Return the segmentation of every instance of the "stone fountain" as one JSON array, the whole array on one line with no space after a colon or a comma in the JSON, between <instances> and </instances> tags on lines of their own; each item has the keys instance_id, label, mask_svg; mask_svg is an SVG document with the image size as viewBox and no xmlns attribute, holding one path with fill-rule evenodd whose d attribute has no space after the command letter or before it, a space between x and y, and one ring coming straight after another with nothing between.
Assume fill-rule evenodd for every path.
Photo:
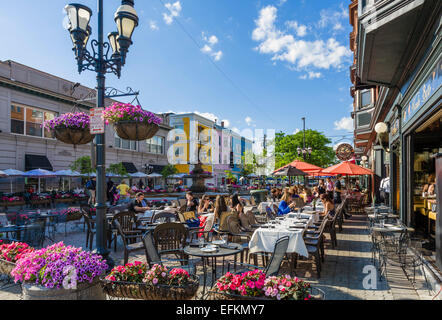
<instances>
[{"instance_id":1,"label":"stone fountain","mask_svg":"<svg viewBox=\"0 0 442 320\"><path fill-rule=\"evenodd\" d=\"M193 182L192 186L190 188L191 191L195 193L204 193L208 190L207 189L205 185L205 180L214 177L209 173L204 171L201 163L197 163L199 164L196 164L193 170L189 175L184 176L184 178L191 178Z\"/></svg>"}]
</instances>

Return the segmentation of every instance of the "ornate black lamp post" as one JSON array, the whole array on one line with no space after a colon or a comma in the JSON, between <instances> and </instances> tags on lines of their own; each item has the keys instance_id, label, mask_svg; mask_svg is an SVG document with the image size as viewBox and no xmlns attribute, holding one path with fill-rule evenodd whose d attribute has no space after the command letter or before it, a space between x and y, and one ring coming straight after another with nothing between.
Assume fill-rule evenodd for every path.
<instances>
[{"instance_id":1,"label":"ornate black lamp post","mask_svg":"<svg viewBox=\"0 0 442 320\"><path fill-rule=\"evenodd\" d=\"M98 0L98 40L92 40L91 43L92 54L87 48L87 44L92 33L92 29L89 25L90 19L92 15L92 10L86 6L74 3L70 4L65 7L69 20L69 30L74 47L73 48L77 62L79 73L86 70L97 72L97 108L104 108L105 90L105 73L113 73L119 77L121 74L121 68L125 63L127 53L132 42L131 38L134 31L138 24L138 17L134 7L134 0L123 0L121 5L117 10L114 17L118 32L113 32L108 35L109 42L104 42L103 29L103 0ZM112 266L113 262L108 256L109 252L106 245L106 202L105 153L105 134L97 134L95 138L96 150L97 181L96 188L96 221L97 237L96 239L97 253L101 255L108 260L108 264Z\"/></svg>"},{"instance_id":2,"label":"ornate black lamp post","mask_svg":"<svg viewBox=\"0 0 442 320\"><path fill-rule=\"evenodd\" d=\"M305 161L308 156L309 158L312 152L312 148L310 147L306 148L305 135L305 117L302 118L303 122L303 146L302 150L300 147L297 148L298 156L301 156L301 153Z\"/></svg>"}]
</instances>

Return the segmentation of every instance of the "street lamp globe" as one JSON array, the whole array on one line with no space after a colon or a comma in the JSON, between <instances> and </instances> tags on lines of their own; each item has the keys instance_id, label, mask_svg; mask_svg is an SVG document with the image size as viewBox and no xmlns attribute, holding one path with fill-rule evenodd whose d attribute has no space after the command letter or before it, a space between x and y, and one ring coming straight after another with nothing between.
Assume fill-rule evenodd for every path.
<instances>
[{"instance_id":1,"label":"street lamp globe","mask_svg":"<svg viewBox=\"0 0 442 320\"><path fill-rule=\"evenodd\" d=\"M86 6L79 4L74 3L65 6L65 10L68 16L69 20L69 32L70 30L72 40L76 46L82 46L84 43L86 38L88 38L88 30L90 19L92 15L92 10Z\"/></svg>"},{"instance_id":2,"label":"street lamp globe","mask_svg":"<svg viewBox=\"0 0 442 320\"><path fill-rule=\"evenodd\" d=\"M117 40L119 34L117 33L119 32L111 32L113 33L109 33L108 36L109 42L111 46L113 51L113 55L116 56L120 54L120 46L118 41Z\"/></svg>"},{"instance_id":3,"label":"street lamp globe","mask_svg":"<svg viewBox=\"0 0 442 320\"><path fill-rule=\"evenodd\" d=\"M312 148L310 147L308 147L308 152L310 156L312 152Z\"/></svg>"},{"instance_id":4,"label":"street lamp globe","mask_svg":"<svg viewBox=\"0 0 442 320\"><path fill-rule=\"evenodd\" d=\"M300 147L297 148L298 156L302 155L301 154L301 152L302 152Z\"/></svg>"},{"instance_id":5,"label":"street lamp globe","mask_svg":"<svg viewBox=\"0 0 442 320\"><path fill-rule=\"evenodd\" d=\"M135 29L138 25L139 20L136 11L133 6L135 1L131 0L123 0L121 6L117 10L115 14L115 22L117 26L118 31L118 35L117 40L119 44L120 48L120 52L122 59L124 65L126 55L130 46L132 42L131 38Z\"/></svg>"},{"instance_id":6,"label":"street lamp globe","mask_svg":"<svg viewBox=\"0 0 442 320\"><path fill-rule=\"evenodd\" d=\"M89 25L87 28L87 35L84 41L84 48L86 48L88 41L92 33L92 29Z\"/></svg>"}]
</instances>

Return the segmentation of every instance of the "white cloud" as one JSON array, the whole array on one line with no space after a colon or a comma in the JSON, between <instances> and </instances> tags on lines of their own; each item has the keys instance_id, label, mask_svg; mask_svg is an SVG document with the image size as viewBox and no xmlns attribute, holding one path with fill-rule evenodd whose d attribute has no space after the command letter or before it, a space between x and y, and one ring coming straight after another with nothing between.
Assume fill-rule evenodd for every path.
<instances>
[{"instance_id":1,"label":"white cloud","mask_svg":"<svg viewBox=\"0 0 442 320\"><path fill-rule=\"evenodd\" d=\"M340 4L340 9L341 10L337 11L330 9L324 9L320 11L320 19L317 25L321 28L325 28L331 25L333 25L333 30L337 31L344 30L342 23L345 19L346 21L349 16L349 14L347 10L341 5Z\"/></svg>"},{"instance_id":2,"label":"white cloud","mask_svg":"<svg viewBox=\"0 0 442 320\"><path fill-rule=\"evenodd\" d=\"M300 132L300 129L298 128L297 127L293 133L293 135L294 135Z\"/></svg>"},{"instance_id":3,"label":"white cloud","mask_svg":"<svg viewBox=\"0 0 442 320\"><path fill-rule=\"evenodd\" d=\"M304 80L309 79L321 78L322 76L323 75L319 72L315 72L309 71L308 74L306 74L302 76L299 77L299 78Z\"/></svg>"},{"instance_id":4,"label":"white cloud","mask_svg":"<svg viewBox=\"0 0 442 320\"><path fill-rule=\"evenodd\" d=\"M168 11L168 13L163 13L163 18L166 24L168 25L172 24L174 18L178 17L180 15L182 8L180 1L176 1L175 3L166 3L165 6Z\"/></svg>"},{"instance_id":5,"label":"white cloud","mask_svg":"<svg viewBox=\"0 0 442 320\"><path fill-rule=\"evenodd\" d=\"M350 117L344 117L339 120L334 122L335 128L335 130L344 130L349 131L349 132L354 130L353 119Z\"/></svg>"},{"instance_id":6,"label":"white cloud","mask_svg":"<svg viewBox=\"0 0 442 320\"><path fill-rule=\"evenodd\" d=\"M205 43L205 44L201 50L201 52L202 52L211 56L214 60L214 61L218 61L222 59L223 53L221 50L215 52L214 50L214 46L219 42L218 38L214 35L208 36L203 32L202 33L202 38Z\"/></svg>"},{"instance_id":7,"label":"white cloud","mask_svg":"<svg viewBox=\"0 0 442 320\"><path fill-rule=\"evenodd\" d=\"M279 0L278 6L280 6L284 5L287 1L288 0Z\"/></svg>"},{"instance_id":8,"label":"white cloud","mask_svg":"<svg viewBox=\"0 0 442 320\"><path fill-rule=\"evenodd\" d=\"M149 23L150 29L153 30L159 30L159 26L158 28L156 21L151 20Z\"/></svg>"},{"instance_id":9,"label":"white cloud","mask_svg":"<svg viewBox=\"0 0 442 320\"><path fill-rule=\"evenodd\" d=\"M240 130L236 127L233 127L231 130L236 133L240 134Z\"/></svg>"},{"instance_id":10,"label":"white cloud","mask_svg":"<svg viewBox=\"0 0 442 320\"><path fill-rule=\"evenodd\" d=\"M305 25L301 25L296 21L290 21L286 22L286 24L287 26L295 31L298 37L304 37L307 33L307 28Z\"/></svg>"},{"instance_id":11,"label":"white cloud","mask_svg":"<svg viewBox=\"0 0 442 320\"><path fill-rule=\"evenodd\" d=\"M346 58L351 57L351 52L345 45L341 45L336 39L330 38L325 41L321 40L309 41L296 39L292 34L279 30L275 24L277 17L277 8L270 5L265 7L260 12L259 17L255 22L257 27L253 30L252 37L253 40L259 42L259 46L256 48L260 53L272 55L272 61L281 61L290 63L298 70L309 68L328 69L333 68L340 69L347 63Z\"/></svg>"},{"instance_id":12,"label":"white cloud","mask_svg":"<svg viewBox=\"0 0 442 320\"><path fill-rule=\"evenodd\" d=\"M253 121L251 117L247 116L245 119L245 123L246 122L249 127Z\"/></svg>"}]
</instances>

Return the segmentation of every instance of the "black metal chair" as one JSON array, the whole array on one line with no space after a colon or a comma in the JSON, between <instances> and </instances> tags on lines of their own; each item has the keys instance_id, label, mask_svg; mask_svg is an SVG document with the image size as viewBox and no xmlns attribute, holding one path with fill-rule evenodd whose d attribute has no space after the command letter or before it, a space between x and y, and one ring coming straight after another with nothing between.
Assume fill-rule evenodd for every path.
<instances>
[{"instance_id":1,"label":"black metal chair","mask_svg":"<svg viewBox=\"0 0 442 320\"><path fill-rule=\"evenodd\" d=\"M267 264L264 268L254 265L243 263L238 263L238 265L248 267L247 269L258 269L263 270L267 277L274 276L278 275L282 262L286 256L286 254L290 238L288 236L284 236L276 241L275 245L274 250ZM230 262L228 265L228 270L230 270Z\"/></svg>"},{"instance_id":2,"label":"black metal chair","mask_svg":"<svg viewBox=\"0 0 442 320\"><path fill-rule=\"evenodd\" d=\"M86 234L86 246L87 248L89 244L89 249L92 250L93 243L94 237L96 233L95 223L94 221L88 214L84 213L83 214L84 220L87 227Z\"/></svg>"},{"instance_id":3,"label":"black metal chair","mask_svg":"<svg viewBox=\"0 0 442 320\"><path fill-rule=\"evenodd\" d=\"M154 241L153 232L149 231L144 234L142 239L146 257L146 261L151 269L155 264L163 265L167 262L180 262L181 265L178 267L185 270L191 274L195 274L196 270L195 265L191 264L189 259L162 259L155 245ZM182 264L186 262L188 264Z\"/></svg>"},{"instance_id":4,"label":"black metal chair","mask_svg":"<svg viewBox=\"0 0 442 320\"><path fill-rule=\"evenodd\" d=\"M125 211L126 212L121 212L114 215L111 222L112 229L108 235L108 246L110 247L113 240L114 243L114 251L117 252L117 240L118 234L122 235L123 234L127 236L126 240L132 243L137 242L137 237L141 238L143 231L137 228L140 222L138 221L136 216L133 212ZM122 232L116 229L114 222L118 221Z\"/></svg>"},{"instance_id":5,"label":"black metal chair","mask_svg":"<svg viewBox=\"0 0 442 320\"><path fill-rule=\"evenodd\" d=\"M168 223L177 221L178 219L177 215L175 213L166 211L161 211L152 216L151 224L152 223L159 223L157 222L164 223Z\"/></svg>"},{"instance_id":6,"label":"black metal chair","mask_svg":"<svg viewBox=\"0 0 442 320\"><path fill-rule=\"evenodd\" d=\"M40 219L36 219L31 223L25 226L23 237L22 237L21 241L28 244L30 246L36 248L42 248L46 237L46 221L45 217Z\"/></svg>"},{"instance_id":7,"label":"black metal chair","mask_svg":"<svg viewBox=\"0 0 442 320\"><path fill-rule=\"evenodd\" d=\"M118 220L114 220L113 223L118 231L119 234L123 242L124 252L124 265L128 263L129 255L131 253L137 251L142 250L144 245L142 241L138 241L138 243L136 240L140 238L140 234L127 234L122 228ZM134 241L130 240L135 240L135 242Z\"/></svg>"},{"instance_id":8,"label":"black metal chair","mask_svg":"<svg viewBox=\"0 0 442 320\"><path fill-rule=\"evenodd\" d=\"M323 235L324 229L328 222L328 218L326 216L322 222L318 230L312 233L306 234L304 238L307 249L309 255L313 256L316 264L317 274L318 278L320 278L320 274L322 266L321 265L321 261L324 261L325 254L324 245L324 237Z\"/></svg>"}]
</instances>

